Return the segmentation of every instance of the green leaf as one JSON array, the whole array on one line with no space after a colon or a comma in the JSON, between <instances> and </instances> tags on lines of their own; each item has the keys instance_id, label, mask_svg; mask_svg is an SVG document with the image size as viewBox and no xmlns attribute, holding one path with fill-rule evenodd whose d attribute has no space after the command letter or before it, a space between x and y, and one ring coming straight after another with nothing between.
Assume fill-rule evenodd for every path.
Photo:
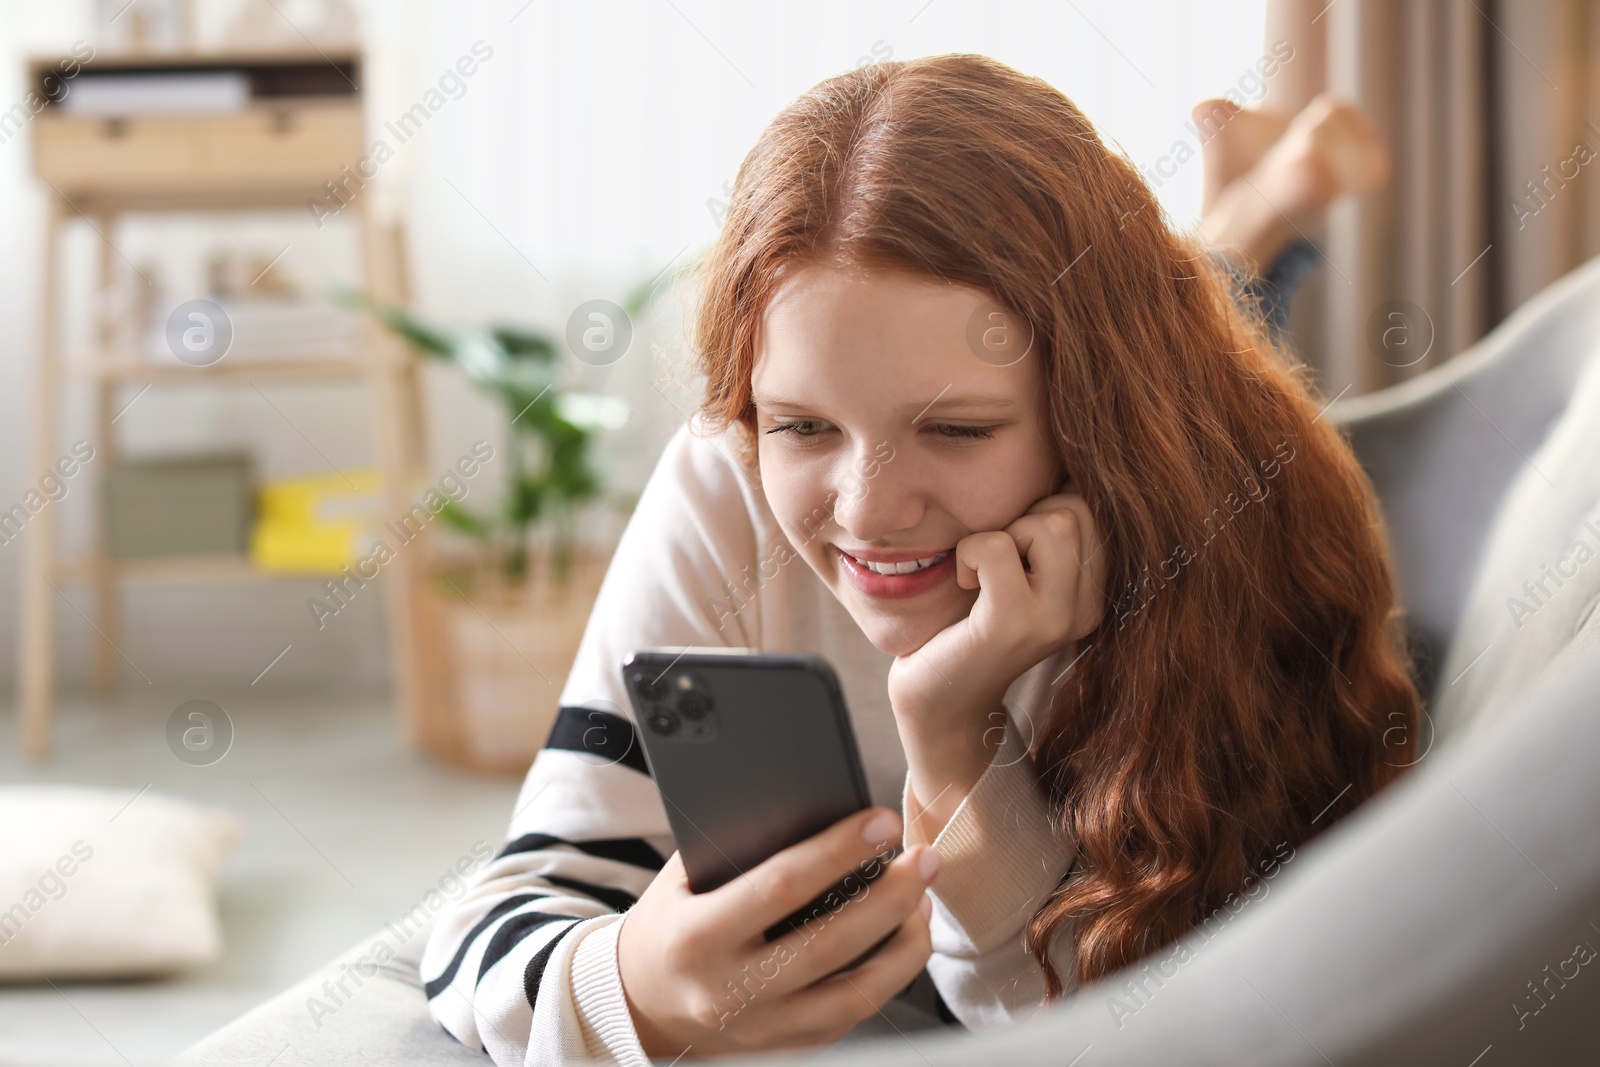
<instances>
[{"instance_id":1,"label":"green leaf","mask_svg":"<svg viewBox=\"0 0 1600 1067\"><path fill-rule=\"evenodd\" d=\"M487 541L493 536L493 529L487 521L463 508L456 501L447 500L438 512L439 517L452 527L461 532L477 539Z\"/></svg>"},{"instance_id":2,"label":"green leaf","mask_svg":"<svg viewBox=\"0 0 1600 1067\"><path fill-rule=\"evenodd\" d=\"M447 331L399 307L386 305L361 292L344 288L329 295L336 303L371 315L423 353L453 363L471 383L499 400L509 427L505 490L498 515L478 515L449 500L438 512L449 527L484 543L509 577L518 578L527 571L529 532L535 525L550 524L553 540L552 566L559 569L570 549L572 505L603 495L604 486L588 461L593 433L612 429L628 421L628 404L619 398L564 390L558 386L560 349L554 336L535 329L503 325L486 329ZM648 283L629 296L629 314L640 314L660 289Z\"/></svg>"},{"instance_id":3,"label":"green leaf","mask_svg":"<svg viewBox=\"0 0 1600 1067\"><path fill-rule=\"evenodd\" d=\"M428 355L453 359L456 355L456 343L448 334L426 323L397 306L383 304L364 293L346 288L330 289L330 299L353 310L365 310Z\"/></svg>"},{"instance_id":4,"label":"green leaf","mask_svg":"<svg viewBox=\"0 0 1600 1067\"><path fill-rule=\"evenodd\" d=\"M523 475L512 484L507 504L507 517L514 527L526 526L536 520L541 512L547 487L545 479L539 476Z\"/></svg>"},{"instance_id":5,"label":"green leaf","mask_svg":"<svg viewBox=\"0 0 1600 1067\"><path fill-rule=\"evenodd\" d=\"M391 308L381 313L382 321L416 347L427 354L454 361L457 355L456 344L450 336L424 324L419 320L396 308Z\"/></svg>"},{"instance_id":6,"label":"green leaf","mask_svg":"<svg viewBox=\"0 0 1600 1067\"><path fill-rule=\"evenodd\" d=\"M490 329L490 334L509 356L521 358L529 357L548 362L552 361L556 358L557 350L554 343L549 336L544 333L515 327L501 326Z\"/></svg>"}]
</instances>

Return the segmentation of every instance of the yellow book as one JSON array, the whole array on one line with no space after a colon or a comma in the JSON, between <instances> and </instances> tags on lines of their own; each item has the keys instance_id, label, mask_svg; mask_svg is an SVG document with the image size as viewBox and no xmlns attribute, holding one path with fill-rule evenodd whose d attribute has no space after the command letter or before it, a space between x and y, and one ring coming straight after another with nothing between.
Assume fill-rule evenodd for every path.
<instances>
[{"instance_id":1,"label":"yellow book","mask_svg":"<svg viewBox=\"0 0 1600 1067\"><path fill-rule=\"evenodd\" d=\"M378 498L378 472L362 469L339 474L268 480L260 490L257 522L252 530L250 549L254 564L264 570L281 573L336 574L357 560Z\"/></svg>"}]
</instances>

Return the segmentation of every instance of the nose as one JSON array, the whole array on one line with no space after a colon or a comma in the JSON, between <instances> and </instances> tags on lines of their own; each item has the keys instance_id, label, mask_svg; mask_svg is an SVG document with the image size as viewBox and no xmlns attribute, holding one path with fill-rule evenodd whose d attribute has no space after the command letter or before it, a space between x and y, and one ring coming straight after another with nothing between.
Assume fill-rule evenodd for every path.
<instances>
[{"instance_id":1,"label":"nose","mask_svg":"<svg viewBox=\"0 0 1600 1067\"><path fill-rule=\"evenodd\" d=\"M835 523L852 541L861 545L892 541L896 534L913 529L921 522L927 506L925 490L906 456L883 450L869 443L852 451L833 471L829 487L835 495L833 508Z\"/></svg>"}]
</instances>

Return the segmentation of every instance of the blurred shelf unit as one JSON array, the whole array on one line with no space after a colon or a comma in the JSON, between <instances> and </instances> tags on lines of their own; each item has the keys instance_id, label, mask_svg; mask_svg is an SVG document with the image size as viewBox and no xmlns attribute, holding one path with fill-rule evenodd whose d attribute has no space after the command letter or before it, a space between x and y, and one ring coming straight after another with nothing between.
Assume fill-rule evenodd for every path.
<instances>
[{"instance_id":1,"label":"blurred shelf unit","mask_svg":"<svg viewBox=\"0 0 1600 1067\"><path fill-rule=\"evenodd\" d=\"M417 360L393 335L362 317L345 337L312 322L327 309L257 316L265 325L208 366L152 355L151 322L138 322L114 294L139 280L116 246L119 222L126 213L261 211L308 212L308 201L328 202L331 190L344 181L344 208L331 223L351 227L360 249L360 276L353 285L385 301L403 303L408 295L400 226L376 220L347 177L364 152L363 61L358 51L178 52L95 55L69 77L56 56L29 61L28 84L45 102L30 123L34 170L49 200L42 246L37 423L32 468L47 469L59 453L63 391L70 381L84 383L94 395L95 477L101 477L119 460L115 423L136 392L151 386L342 382L364 384L370 391L382 506L395 515L407 511L412 488L423 483L426 443ZM281 576L255 567L247 555L211 553L116 559L109 550L103 493L90 553L70 560L58 555L56 508L43 508L28 523L21 603L19 701L23 748L36 760L52 746L59 583L89 583L97 594L90 622L96 632L93 677L96 691L110 690L119 673L120 592L124 585L260 581ZM411 551L384 568L401 730L412 743L422 742L411 604L426 551ZM99 237L93 307L64 307L61 249L63 233L81 217ZM61 321L68 313L88 316L94 339L88 354L67 359L61 348ZM241 321L251 321L257 302L236 308Z\"/></svg>"},{"instance_id":2,"label":"blurred shelf unit","mask_svg":"<svg viewBox=\"0 0 1600 1067\"><path fill-rule=\"evenodd\" d=\"M216 554L165 556L109 561L105 564L118 576L118 581L124 585L227 584L274 580L282 576L257 567L248 554ZM92 557L63 558L57 562L56 573L65 580L87 582L95 580L100 562Z\"/></svg>"},{"instance_id":3,"label":"blurred shelf unit","mask_svg":"<svg viewBox=\"0 0 1600 1067\"><path fill-rule=\"evenodd\" d=\"M155 362L146 357L125 355L104 360L71 361L65 365L66 374L74 378L113 382L154 382L164 384L207 384L272 380L305 381L355 381L370 373L370 369L361 357L332 357L264 359L233 361L226 360L207 366L191 366L176 362Z\"/></svg>"},{"instance_id":4,"label":"blurred shelf unit","mask_svg":"<svg viewBox=\"0 0 1600 1067\"><path fill-rule=\"evenodd\" d=\"M90 211L102 197L124 208L301 205L363 156L362 62L358 53L176 53L94 56L73 79L61 79L55 59L30 62L29 85L49 102L32 122L37 175L71 197L79 210Z\"/></svg>"}]
</instances>

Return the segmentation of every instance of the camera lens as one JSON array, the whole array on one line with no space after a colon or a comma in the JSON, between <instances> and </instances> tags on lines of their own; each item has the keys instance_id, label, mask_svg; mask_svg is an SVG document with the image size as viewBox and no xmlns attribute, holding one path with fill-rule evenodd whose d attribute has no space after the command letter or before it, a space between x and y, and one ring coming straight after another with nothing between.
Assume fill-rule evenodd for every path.
<instances>
[{"instance_id":1,"label":"camera lens","mask_svg":"<svg viewBox=\"0 0 1600 1067\"><path fill-rule=\"evenodd\" d=\"M709 711L711 704L709 697L699 691L692 691L681 694L677 702L677 710L684 718L691 721L700 719Z\"/></svg>"},{"instance_id":2,"label":"camera lens","mask_svg":"<svg viewBox=\"0 0 1600 1067\"><path fill-rule=\"evenodd\" d=\"M646 723L652 731L660 735L667 736L675 733L680 723L677 714L665 707L657 707L650 712L646 718Z\"/></svg>"},{"instance_id":3,"label":"camera lens","mask_svg":"<svg viewBox=\"0 0 1600 1067\"><path fill-rule=\"evenodd\" d=\"M641 671L634 671L630 677L636 691L644 700L649 701L659 700L666 695L666 685L647 672Z\"/></svg>"}]
</instances>

